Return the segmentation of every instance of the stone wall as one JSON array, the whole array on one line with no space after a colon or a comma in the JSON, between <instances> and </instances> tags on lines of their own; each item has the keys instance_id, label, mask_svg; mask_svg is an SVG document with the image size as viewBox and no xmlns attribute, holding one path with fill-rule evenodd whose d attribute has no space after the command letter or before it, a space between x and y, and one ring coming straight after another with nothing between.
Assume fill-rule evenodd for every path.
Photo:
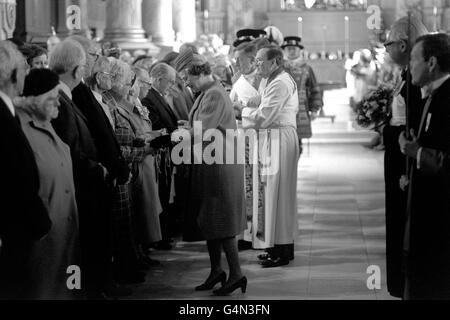
<instances>
[{"instance_id":1,"label":"stone wall","mask_svg":"<svg viewBox=\"0 0 450 320\"><path fill-rule=\"evenodd\" d=\"M0 40L4 40L8 38L12 37L15 28L16 20L16 0L0 0Z\"/></svg>"}]
</instances>

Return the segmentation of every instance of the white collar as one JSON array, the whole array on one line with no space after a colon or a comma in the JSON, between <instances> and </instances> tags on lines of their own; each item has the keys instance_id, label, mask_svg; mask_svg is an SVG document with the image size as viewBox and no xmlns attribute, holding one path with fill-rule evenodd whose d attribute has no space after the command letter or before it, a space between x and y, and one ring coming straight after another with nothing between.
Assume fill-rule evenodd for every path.
<instances>
[{"instance_id":1,"label":"white collar","mask_svg":"<svg viewBox=\"0 0 450 320\"><path fill-rule=\"evenodd\" d=\"M11 112L14 117L15 115L15 109L12 101L11 98L2 91L0 89L0 97L4 102L8 108Z\"/></svg>"},{"instance_id":2,"label":"white collar","mask_svg":"<svg viewBox=\"0 0 450 320\"><path fill-rule=\"evenodd\" d=\"M424 99L430 96L430 94L438 89L450 78L450 74L447 74L447 75L440 78L421 88L422 98Z\"/></svg>"},{"instance_id":3,"label":"white collar","mask_svg":"<svg viewBox=\"0 0 450 320\"><path fill-rule=\"evenodd\" d=\"M70 89L67 84L62 81L60 81L61 89L72 101L72 93Z\"/></svg>"},{"instance_id":4,"label":"white collar","mask_svg":"<svg viewBox=\"0 0 450 320\"><path fill-rule=\"evenodd\" d=\"M99 103L103 101L103 97L101 93L96 92L95 90L91 90L93 94Z\"/></svg>"}]
</instances>

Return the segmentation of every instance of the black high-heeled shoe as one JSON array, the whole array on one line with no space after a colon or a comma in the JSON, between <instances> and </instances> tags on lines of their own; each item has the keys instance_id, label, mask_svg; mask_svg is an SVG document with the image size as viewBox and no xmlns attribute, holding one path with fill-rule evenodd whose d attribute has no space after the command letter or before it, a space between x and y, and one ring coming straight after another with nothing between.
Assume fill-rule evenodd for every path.
<instances>
[{"instance_id":1,"label":"black high-heeled shoe","mask_svg":"<svg viewBox=\"0 0 450 320\"><path fill-rule=\"evenodd\" d=\"M240 288L242 293L246 293L247 283L248 282L246 277L245 276L233 284L227 287L223 286L220 289L216 290L213 291L214 295L219 296L225 296L230 294L236 290L236 289Z\"/></svg>"},{"instance_id":2,"label":"black high-heeled shoe","mask_svg":"<svg viewBox=\"0 0 450 320\"><path fill-rule=\"evenodd\" d=\"M201 285L196 287L195 290L196 291L207 291L213 289L216 284L220 282L222 282L221 283L223 287L226 281L226 274L227 273L223 272L220 274L214 279L208 282L209 281L207 281Z\"/></svg>"}]
</instances>

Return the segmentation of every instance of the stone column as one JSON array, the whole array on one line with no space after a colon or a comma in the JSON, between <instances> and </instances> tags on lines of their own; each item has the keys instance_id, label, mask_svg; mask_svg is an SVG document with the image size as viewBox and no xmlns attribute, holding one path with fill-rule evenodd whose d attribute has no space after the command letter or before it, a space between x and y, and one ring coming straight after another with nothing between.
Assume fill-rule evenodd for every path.
<instances>
[{"instance_id":1,"label":"stone column","mask_svg":"<svg viewBox=\"0 0 450 320\"><path fill-rule=\"evenodd\" d=\"M252 2L251 0L229 0L227 3L227 11L228 17L227 22L227 29L225 32L226 36L226 40L233 41L236 37L236 32L241 29L246 28L253 28L254 24L254 12Z\"/></svg>"},{"instance_id":2,"label":"stone column","mask_svg":"<svg viewBox=\"0 0 450 320\"><path fill-rule=\"evenodd\" d=\"M104 40L114 42L121 48L128 51L143 50L155 50L155 46L146 38L145 31L142 26L142 0L107 0L106 7L106 28L104 32Z\"/></svg>"},{"instance_id":3,"label":"stone column","mask_svg":"<svg viewBox=\"0 0 450 320\"><path fill-rule=\"evenodd\" d=\"M444 7L443 18L443 24L442 29L446 30L448 34L450 31L450 7L446 7L445 9Z\"/></svg>"},{"instance_id":4,"label":"stone column","mask_svg":"<svg viewBox=\"0 0 450 320\"><path fill-rule=\"evenodd\" d=\"M175 34L179 35L179 40L183 42L192 42L196 40L196 15L195 0L173 0L173 26Z\"/></svg>"},{"instance_id":5,"label":"stone column","mask_svg":"<svg viewBox=\"0 0 450 320\"><path fill-rule=\"evenodd\" d=\"M163 46L168 47L172 47L174 43L174 32L172 26L172 0L143 0L143 7L144 27L148 35L152 37L152 41L157 44Z\"/></svg>"},{"instance_id":6,"label":"stone column","mask_svg":"<svg viewBox=\"0 0 450 320\"><path fill-rule=\"evenodd\" d=\"M51 33L51 26L52 22L55 17L52 15L52 11L53 5L51 0L25 0L25 24L27 35L27 40L36 43L45 43L50 35Z\"/></svg>"},{"instance_id":7,"label":"stone column","mask_svg":"<svg viewBox=\"0 0 450 320\"><path fill-rule=\"evenodd\" d=\"M57 0L58 12L58 22L57 31L58 35L64 37L70 35L76 34L87 35L89 27L88 24L88 5L87 0Z\"/></svg>"},{"instance_id":8,"label":"stone column","mask_svg":"<svg viewBox=\"0 0 450 320\"><path fill-rule=\"evenodd\" d=\"M0 40L4 40L8 38L12 37L15 28L16 20L16 0L0 0Z\"/></svg>"}]
</instances>

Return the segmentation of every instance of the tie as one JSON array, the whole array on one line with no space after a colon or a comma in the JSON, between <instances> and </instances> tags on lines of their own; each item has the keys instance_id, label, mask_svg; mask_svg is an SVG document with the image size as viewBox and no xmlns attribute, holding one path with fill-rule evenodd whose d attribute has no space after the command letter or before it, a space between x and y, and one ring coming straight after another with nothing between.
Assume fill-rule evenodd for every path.
<instances>
[{"instance_id":1,"label":"tie","mask_svg":"<svg viewBox=\"0 0 450 320\"><path fill-rule=\"evenodd\" d=\"M433 96L433 90L432 92L431 88L427 88L428 98L424 107L424 108L420 124L418 135L417 137L420 138L421 134L422 134L428 112L432 102Z\"/></svg>"}]
</instances>

